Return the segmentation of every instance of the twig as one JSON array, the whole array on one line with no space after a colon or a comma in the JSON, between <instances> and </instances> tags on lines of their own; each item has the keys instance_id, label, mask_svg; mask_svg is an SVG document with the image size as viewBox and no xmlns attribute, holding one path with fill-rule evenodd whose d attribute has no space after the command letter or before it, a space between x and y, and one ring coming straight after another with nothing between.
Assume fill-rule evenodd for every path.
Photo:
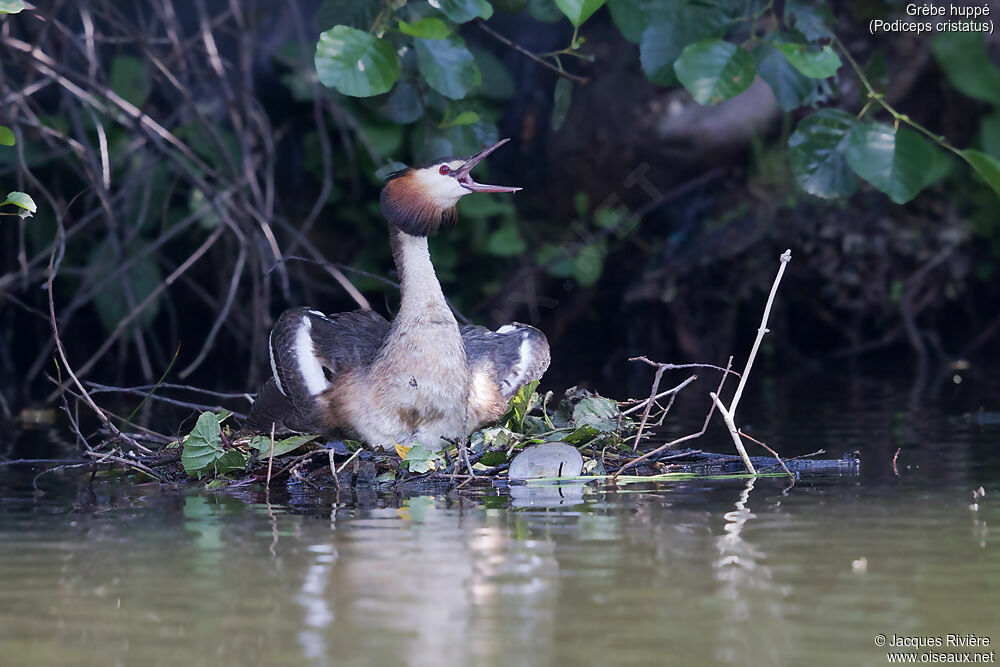
<instances>
[{"instance_id":1,"label":"twig","mask_svg":"<svg viewBox=\"0 0 1000 667\"><path fill-rule=\"evenodd\" d=\"M165 382L158 385L162 389L168 389L188 391L224 399L244 399L252 403L253 399L252 395L247 393L228 393L209 390L190 385L185 385ZM130 387L121 387L110 385L106 385L91 381L87 381L87 385L92 389L92 394L111 392L124 392L131 393L148 391L155 386L151 384L141 385Z\"/></svg>"},{"instance_id":2,"label":"twig","mask_svg":"<svg viewBox=\"0 0 1000 667\"><path fill-rule=\"evenodd\" d=\"M48 278L46 283L49 308L50 324L52 329L54 341L60 358L67 373L80 392L84 400L115 439L121 439L139 449L144 449L131 438L121 433L111 422L102 409L98 407L81 383L70 365L58 331L57 319L55 314L53 282L63 255L64 245L62 241L63 229L61 219L57 219L57 235L60 239L60 243L54 243L50 257ZM55 259L58 251L59 260ZM154 477L160 477L154 473Z\"/></svg>"},{"instance_id":3,"label":"twig","mask_svg":"<svg viewBox=\"0 0 1000 667\"><path fill-rule=\"evenodd\" d=\"M715 392L710 392L710 396L721 414L729 430L737 450L741 457L748 471L752 475L756 475L757 473L741 440L737 432L737 428L734 421L733 415L722 403L718 396Z\"/></svg>"},{"instance_id":4,"label":"twig","mask_svg":"<svg viewBox=\"0 0 1000 667\"><path fill-rule=\"evenodd\" d=\"M224 409L240 419L245 419L246 415L237 411L231 410L218 405L213 405L189 402L164 396L159 396L151 393L148 397L152 400L157 401L171 405L203 411L218 411ZM85 384L93 390L93 393L104 393L113 392L134 395L146 396L146 391L141 387L119 387L109 386L94 382L89 381ZM244 395L237 395L243 398Z\"/></svg>"},{"instance_id":5,"label":"twig","mask_svg":"<svg viewBox=\"0 0 1000 667\"><path fill-rule=\"evenodd\" d=\"M585 77L581 77L570 73L561 68L554 65L528 50L493 30L481 18L476 21L478 27L491 36L505 45L540 65L578 84L586 84L589 80Z\"/></svg>"},{"instance_id":6,"label":"twig","mask_svg":"<svg viewBox=\"0 0 1000 667\"><path fill-rule=\"evenodd\" d=\"M664 371L664 366L658 366L655 372L650 393L650 397L647 401L643 413L633 444L632 451L636 451L648 418L652 406L655 401L655 397Z\"/></svg>"},{"instance_id":7,"label":"twig","mask_svg":"<svg viewBox=\"0 0 1000 667\"><path fill-rule=\"evenodd\" d=\"M273 456L275 437L275 424L273 421L270 437L270 443L266 484L265 488L269 490L270 481L271 481L273 461Z\"/></svg>"},{"instance_id":8,"label":"twig","mask_svg":"<svg viewBox=\"0 0 1000 667\"><path fill-rule=\"evenodd\" d=\"M723 416L738 451L743 459L748 471L752 474L757 474L738 434L735 419L736 410L742 395L761 342L764 336L768 332L767 323L776 293L787 264L791 259L791 252L789 248L780 257L780 266L770 291L759 328L738 386L728 409L723 406L716 393L709 394Z\"/></svg>"},{"instance_id":9,"label":"twig","mask_svg":"<svg viewBox=\"0 0 1000 667\"><path fill-rule=\"evenodd\" d=\"M360 447L354 451L354 452L340 467L336 469L334 476L337 477L346 467L346 466L358 456L362 450Z\"/></svg>"},{"instance_id":10,"label":"twig","mask_svg":"<svg viewBox=\"0 0 1000 667\"><path fill-rule=\"evenodd\" d=\"M651 398L641 399L639 403L621 412L623 416L638 410L653 401L654 402L669 395L675 395L681 390L697 378L697 376L692 375L678 385L670 389L664 391Z\"/></svg>"},{"instance_id":11,"label":"twig","mask_svg":"<svg viewBox=\"0 0 1000 667\"><path fill-rule=\"evenodd\" d=\"M721 371L741 377L739 373L730 369L710 364L698 363L680 364L664 363L651 360L644 356L635 357L629 358L628 361L635 361L642 362L654 367L662 367L666 370L673 370L693 368L707 368Z\"/></svg>"},{"instance_id":12,"label":"twig","mask_svg":"<svg viewBox=\"0 0 1000 667\"><path fill-rule=\"evenodd\" d=\"M72 465L79 465L84 464L91 465L93 462L68 459L56 459L40 458L38 459L17 459L4 461L0 461L0 467L14 465L32 465L52 463Z\"/></svg>"},{"instance_id":13,"label":"twig","mask_svg":"<svg viewBox=\"0 0 1000 667\"><path fill-rule=\"evenodd\" d=\"M642 461L657 455L661 452L683 442L695 439L702 436L706 431L709 423L714 413L715 405L713 404L710 408L701 428L698 432L687 435L666 443L628 462L617 471L611 475L609 479L613 482L621 473L630 468L635 466ZM715 393L721 392L725 382L730 372L730 368L732 361L732 357L730 357L726 367L723 371L722 377Z\"/></svg>"},{"instance_id":14,"label":"twig","mask_svg":"<svg viewBox=\"0 0 1000 667\"><path fill-rule=\"evenodd\" d=\"M94 458L98 458L97 463L112 461L119 463L124 466L138 470L162 483L166 483L168 481L158 473L138 461L115 455L112 453L102 453L94 451L86 451L85 454Z\"/></svg>"},{"instance_id":15,"label":"twig","mask_svg":"<svg viewBox=\"0 0 1000 667\"><path fill-rule=\"evenodd\" d=\"M762 447L772 454L791 479L793 484L795 483L795 478L794 476L787 467L779 454L765 443L747 434L740 429L738 432L740 436L748 439Z\"/></svg>"},{"instance_id":16,"label":"twig","mask_svg":"<svg viewBox=\"0 0 1000 667\"><path fill-rule=\"evenodd\" d=\"M332 448L328 450L329 467L338 495L341 489L341 485L339 477L338 478L335 462L335 452Z\"/></svg>"},{"instance_id":17,"label":"twig","mask_svg":"<svg viewBox=\"0 0 1000 667\"><path fill-rule=\"evenodd\" d=\"M734 417L751 369L763 337L769 331L766 327L772 305L780 282L788 262L791 260L791 252L789 248L780 257L780 265L768 297L760 326L735 394L729 406L729 411Z\"/></svg>"},{"instance_id":18,"label":"twig","mask_svg":"<svg viewBox=\"0 0 1000 667\"><path fill-rule=\"evenodd\" d=\"M173 272L161 283L154 288L127 316L120 321L99 347L84 364L80 370L81 374L86 374L120 336L131 321L141 313L163 291L172 285L180 275L185 272L205 254L220 237L225 228L220 226ZM52 400L64 386L59 386L47 399Z\"/></svg>"}]
</instances>

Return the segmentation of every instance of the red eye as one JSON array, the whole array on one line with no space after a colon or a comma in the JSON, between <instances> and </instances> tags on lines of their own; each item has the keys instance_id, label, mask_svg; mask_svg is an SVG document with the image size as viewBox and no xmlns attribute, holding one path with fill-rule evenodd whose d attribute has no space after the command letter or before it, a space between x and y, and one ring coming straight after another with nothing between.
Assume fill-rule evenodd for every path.
<instances>
[{"instance_id":1,"label":"red eye","mask_svg":"<svg viewBox=\"0 0 1000 667\"><path fill-rule=\"evenodd\" d=\"M440 175L445 175L449 174L451 170L449 166L445 164L440 166L439 171Z\"/></svg>"}]
</instances>

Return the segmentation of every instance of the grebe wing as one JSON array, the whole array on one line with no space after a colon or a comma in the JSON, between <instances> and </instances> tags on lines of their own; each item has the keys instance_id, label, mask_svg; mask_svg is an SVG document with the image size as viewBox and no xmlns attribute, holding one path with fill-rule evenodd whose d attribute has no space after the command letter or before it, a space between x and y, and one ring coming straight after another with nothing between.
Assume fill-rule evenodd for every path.
<instances>
[{"instance_id":1,"label":"grebe wing","mask_svg":"<svg viewBox=\"0 0 1000 667\"><path fill-rule=\"evenodd\" d=\"M477 375L483 373L498 386L501 396L508 400L523 386L531 381L540 379L550 364L550 349L545 335L536 328L521 323L511 323L492 331L482 326L468 325L461 327L461 334L465 343L467 358L475 380Z\"/></svg>"}]
</instances>

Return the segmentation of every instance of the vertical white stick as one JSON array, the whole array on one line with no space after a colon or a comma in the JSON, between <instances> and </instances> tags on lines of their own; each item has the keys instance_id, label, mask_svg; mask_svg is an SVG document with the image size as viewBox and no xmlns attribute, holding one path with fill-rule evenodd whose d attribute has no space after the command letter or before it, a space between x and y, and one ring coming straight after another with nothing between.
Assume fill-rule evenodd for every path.
<instances>
[{"instance_id":1,"label":"vertical white stick","mask_svg":"<svg viewBox=\"0 0 1000 667\"><path fill-rule=\"evenodd\" d=\"M731 412L725 407L719 399L716 393L710 391L710 395L722 415L725 422L730 432L738 452L742 458L747 469L751 475L756 475L757 473L740 438Z\"/></svg>"},{"instance_id":2,"label":"vertical white stick","mask_svg":"<svg viewBox=\"0 0 1000 667\"><path fill-rule=\"evenodd\" d=\"M744 370L728 411L721 403L715 394L711 394L723 417L731 433L737 448L750 474L756 474L739 436L735 423L735 414L759 347L764 335L768 332L767 323L777 290L787 264L791 258L791 252L789 248L780 257L780 266L774 281L763 313L762 320Z\"/></svg>"}]
</instances>

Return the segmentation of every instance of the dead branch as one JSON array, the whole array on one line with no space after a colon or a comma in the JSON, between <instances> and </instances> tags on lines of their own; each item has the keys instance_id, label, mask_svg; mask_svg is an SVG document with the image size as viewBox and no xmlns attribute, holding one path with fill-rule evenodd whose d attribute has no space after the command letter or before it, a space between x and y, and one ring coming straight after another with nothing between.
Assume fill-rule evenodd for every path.
<instances>
[{"instance_id":1,"label":"dead branch","mask_svg":"<svg viewBox=\"0 0 1000 667\"><path fill-rule=\"evenodd\" d=\"M609 478L612 482L624 471L637 465L637 464L681 443L695 439L704 435L715 409L714 403L710 408L701 428L698 432L686 435L664 444L630 461L623 466ZM723 371L722 377L715 393L720 393L730 372L730 368L732 361L732 357L730 357L726 367Z\"/></svg>"},{"instance_id":2,"label":"dead branch","mask_svg":"<svg viewBox=\"0 0 1000 667\"><path fill-rule=\"evenodd\" d=\"M760 326L738 386L727 410L719 400L717 392L710 395L723 416L732 437L737 450L743 459L748 471L755 476L756 472L739 436L735 422L735 413L747 381L761 342L768 330L766 326L777 290L786 267L791 258L791 250L786 250L780 257L780 266L770 291L765 307Z\"/></svg>"}]
</instances>

